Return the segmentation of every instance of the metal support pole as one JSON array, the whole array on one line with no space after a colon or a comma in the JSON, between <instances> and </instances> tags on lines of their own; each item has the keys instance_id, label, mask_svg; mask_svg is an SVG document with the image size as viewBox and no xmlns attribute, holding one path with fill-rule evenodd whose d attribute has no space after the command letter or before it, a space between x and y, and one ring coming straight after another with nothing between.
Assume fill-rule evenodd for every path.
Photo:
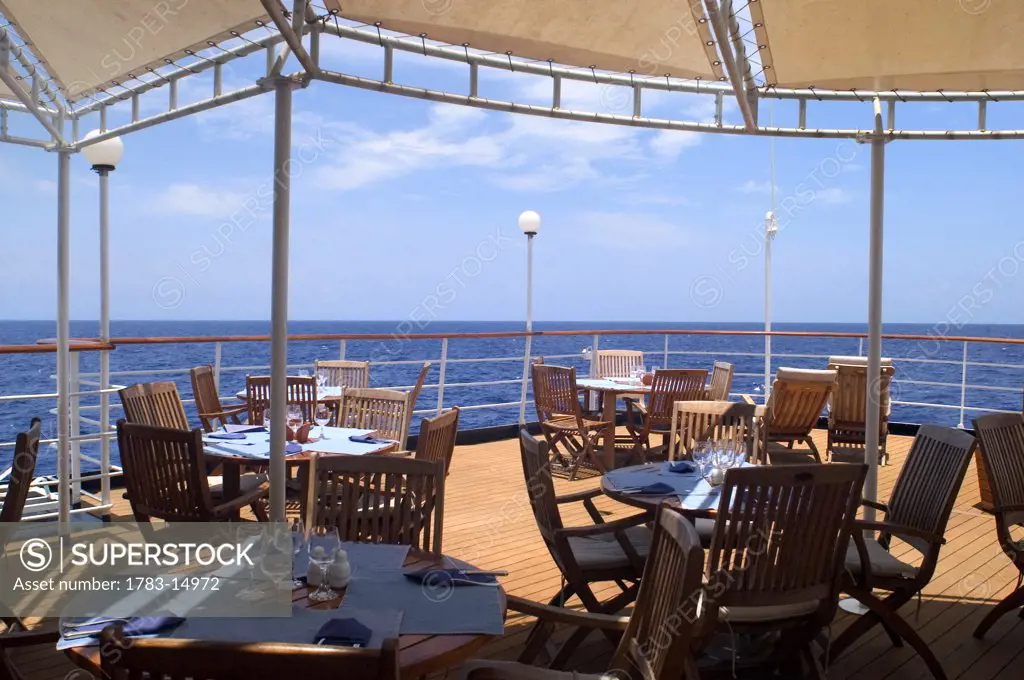
<instances>
[{"instance_id":1,"label":"metal support pole","mask_svg":"<svg viewBox=\"0 0 1024 680\"><path fill-rule=\"evenodd\" d=\"M526 332L532 332L532 322L533 318L532 305L533 253L533 241L535 234L527 234L527 277L526 294L527 298L526 307Z\"/></svg>"},{"instance_id":2,"label":"metal support pole","mask_svg":"<svg viewBox=\"0 0 1024 680\"><path fill-rule=\"evenodd\" d=\"M339 360L346 360L347 348L347 341L343 339L339 341Z\"/></svg>"},{"instance_id":3,"label":"metal support pole","mask_svg":"<svg viewBox=\"0 0 1024 680\"><path fill-rule=\"evenodd\" d=\"M221 375L222 353L223 346L221 342L216 342L214 349L213 377L217 394L219 395L221 383L220 382Z\"/></svg>"},{"instance_id":4,"label":"metal support pole","mask_svg":"<svg viewBox=\"0 0 1024 680\"><path fill-rule=\"evenodd\" d=\"M100 340L105 344L109 342L110 337L109 234L109 168L99 168L99 240L100 254L99 259L100 281L100 326L99 330ZM100 353L100 410L99 425L101 436L100 444L101 450L101 503L107 506L110 502L111 489L110 470L110 461L109 416L109 352L105 350Z\"/></svg>"},{"instance_id":5,"label":"metal support pole","mask_svg":"<svg viewBox=\"0 0 1024 680\"><path fill-rule=\"evenodd\" d=\"M272 293L271 325L272 329L271 350L271 427L270 478L271 488L270 519L275 522L286 522L285 489L287 472L285 459L287 404L288 295L288 282L291 134L292 96L293 81L281 77L275 84L274 187L273 222Z\"/></svg>"},{"instance_id":6,"label":"metal support pole","mask_svg":"<svg viewBox=\"0 0 1024 680\"><path fill-rule=\"evenodd\" d=\"M57 412L58 458L57 463L58 485L58 520L64 530L70 519L69 447L69 407L70 345L69 312L70 223L70 172L71 152L62 148L58 153L57 256L58 277L57 282Z\"/></svg>"},{"instance_id":7,"label":"metal support pole","mask_svg":"<svg viewBox=\"0 0 1024 680\"><path fill-rule=\"evenodd\" d=\"M669 367L669 336L667 333L664 338L663 361L663 368L668 369Z\"/></svg>"},{"instance_id":8,"label":"metal support pole","mask_svg":"<svg viewBox=\"0 0 1024 680\"><path fill-rule=\"evenodd\" d=\"M958 427L962 429L965 427L966 393L967 381L967 369L968 343L964 340L962 351L961 393L960 396L960 415Z\"/></svg>"},{"instance_id":9,"label":"metal support pole","mask_svg":"<svg viewBox=\"0 0 1024 680\"><path fill-rule=\"evenodd\" d=\"M76 505L81 501L81 445L80 441L81 429L80 397L81 387L79 365L79 356L76 352L69 355L70 367L68 385L70 400L70 475L72 479L71 486L71 504Z\"/></svg>"},{"instance_id":10,"label":"metal support pole","mask_svg":"<svg viewBox=\"0 0 1024 680\"><path fill-rule=\"evenodd\" d=\"M443 410L444 394L448 348L448 337L442 338L441 353L439 368L438 390L436 411L436 415L440 416Z\"/></svg>"},{"instance_id":11,"label":"metal support pole","mask_svg":"<svg viewBox=\"0 0 1024 680\"><path fill-rule=\"evenodd\" d=\"M526 410L528 386L532 369L531 365L532 353L532 336L528 335L525 340L523 367L521 386L521 395L519 421L520 425L526 425Z\"/></svg>"},{"instance_id":12,"label":"metal support pole","mask_svg":"<svg viewBox=\"0 0 1024 680\"><path fill-rule=\"evenodd\" d=\"M877 501L877 479L879 431L882 311L884 183L885 145L881 102L876 98L874 102L874 135L871 140L871 165L868 324L867 372L868 380L865 428L865 453L868 472L864 487L864 498L873 501ZM865 521L874 521L874 511L870 508L864 508Z\"/></svg>"},{"instance_id":13,"label":"metal support pole","mask_svg":"<svg viewBox=\"0 0 1024 680\"><path fill-rule=\"evenodd\" d=\"M772 244L777 231L777 226L774 212L770 212L766 215L765 224L765 271L764 294L764 325L765 329L764 344L765 359L764 364L764 396L766 403L771 388L772 364L771 332L772 328L771 301Z\"/></svg>"}]
</instances>

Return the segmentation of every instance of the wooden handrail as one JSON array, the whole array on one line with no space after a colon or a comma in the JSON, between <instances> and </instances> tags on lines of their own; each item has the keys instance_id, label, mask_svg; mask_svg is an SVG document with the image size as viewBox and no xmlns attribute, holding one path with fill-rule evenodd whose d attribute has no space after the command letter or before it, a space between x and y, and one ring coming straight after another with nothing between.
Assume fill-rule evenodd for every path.
<instances>
[{"instance_id":1,"label":"wooden handrail","mask_svg":"<svg viewBox=\"0 0 1024 680\"><path fill-rule=\"evenodd\" d=\"M289 336L289 341L321 341L330 340L363 341L408 341L440 339L475 339L533 337L640 335L666 335L808 337L862 339L867 337L867 333L801 331L716 330L706 329L608 329L604 330L552 330L527 332L519 331L451 333L381 334L298 334ZM109 345L93 339L73 339L72 351L114 350L117 345L177 344L188 343L270 342L270 335L233 335L226 336L134 337L112 338ZM955 342L967 342L1024 345L1024 339L968 336L946 336L903 334L885 334L881 337L886 340ZM0 345L0 354L38 353L55 352L56 346L51 339L32 345Z\"/></svg>"}]
</instances>

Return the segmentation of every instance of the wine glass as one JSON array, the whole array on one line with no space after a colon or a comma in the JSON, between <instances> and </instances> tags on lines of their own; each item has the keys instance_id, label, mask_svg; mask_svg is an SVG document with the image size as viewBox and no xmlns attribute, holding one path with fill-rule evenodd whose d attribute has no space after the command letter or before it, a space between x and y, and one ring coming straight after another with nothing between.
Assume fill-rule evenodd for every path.
<instances>
[{"instance_id":1,"label":"wine glass","mask_svg":"<svg viewBox=\"0 0 1024 680\"><path fill-rule=\"evenodd\" d=\"M328 376L326 370L321 369L316 372L316 378L318 390L318 394L324 394L325 389L327 385Z\"/></svg>"},{"instance_id":2,"label":"wine glass","mask_svg":"<svg viewBox=\"0 0 1024 680\"><path fill-rule=\"evenodd\" d=\"M271 408L266 408L263 413L263 424L269 434L271 428L271 416L272 412Z\"/></svg>"},{"instance_id":3,"label":"wine glass","mask_svg":"<svg viewBox=\"0 0 1024 680\"><path fill-rule=\"evenodd\" d=\"M308 550L308 539L303 522L301 518L296 518L291 525L289 533L291 537L292 545L291 549L293 562L303 550L304 548ZM293 589L304 587L306 584L302 581L298 579L293 579L292 584Z\"/></svg>"},{"instance_id":4,"label":"wine glass","mask_svg":"<svg viewBox=\"0 0 1024 680\"><path fill-rule=\"evenodd\" d=\"M294 547L295 543L292 532L283 530L279 525L275 525L270 529L270 533L261 541L260 566L262 572L274 585L279 590L293 590L297 587L302 587L303 583L293 580L294 562Z\"/></svg>"},{"instance_id":5,"label":"wine glass","mask_svg":"<svg viewBox=\"0 0 1024 680\"><path fill-rule=\"evenodd\" d=\"M328 577L328 568L332 562L336 551L340 548L341 542L336 528L330 527L316 527L310 530L308 546L310 562L319 567L321 575L320 583L315 591L308 596L309 601L322 602L336 599L341 596L329 588Z\"/></svg>"},{"instance_id":6,"label":"wine glass","mask_svg":"<svg viewBox=\"0 0 1024 680\"><path fill-rule=\"evenodd\" d=\"M711 442L707 441L699 441L695 443L692 457L699 469L700 474L702 478L707 478L707 469L711 466L713 453Z\"/></svg>"},{"instance_id":7,"label":"wine glass","mask_svg":"<svg viewBox=\"0 0 1024 680\"><path fill-rule=\"evenodd\" d=\"M264 538L263 528L259 523L247 522L242 522L237 525L235 538L239 546L244 546L254 542L258 543ZM251 602L263 599L265 595L261 588L257 587L254 581L254 565L250 562L248 569L248 585L234 596L238 599Z\"/></svg>"},{"instance_id":8,"label":"wine glass","mask_svg":"<svg viewBox=\"0 0 1024 680\"><path fill-rule=\"evenodd\" d=\"M330 422L331 412L329 408L326 404L320 403L315 407L314 414L315 423L320 426L320 439L326 439L324 427Z\"/></svg>"},{"instance_id":9,"label":"wine glass","mask_svg":"<svg viewBox=\"0 0 1024 680\"><path fill-rule=\"evenodd\" d=\"M289 405L287 409L287 419L286 423L288 427L293 433L297 432L303 421L303 415L301 407L297 405Z\"/></svg>"}]
</instances>

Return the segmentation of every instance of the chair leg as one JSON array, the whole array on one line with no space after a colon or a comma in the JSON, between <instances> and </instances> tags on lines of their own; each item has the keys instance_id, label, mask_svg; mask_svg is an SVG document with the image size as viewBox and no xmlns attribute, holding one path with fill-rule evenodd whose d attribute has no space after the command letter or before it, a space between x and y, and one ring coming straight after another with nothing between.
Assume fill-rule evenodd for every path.
<instances>
[{"instance_id":1,"label":"chair leg","mask_svg":"<svg viewBox=\"0 0 1024 680\"><path fill-rule=\"evenodd\" d=\"M255 517L258 522L269 522L269 515L267 511L267 503L261 500L251 504L250 507Z\"/></svg>"},{"instance_id":2,"label":"chair leg","mask_svg":"<svg viewBox=\"0 0 1024 680\"><path fill-rule=\"evenodd\" d=\"M809 437L804 438L804 442L808 445L814 456L817 463L823 463L819 452L812 438L808 436Z\"/></svg>"},{"instance_id":3,"label":"chair leg","mask_svg":"<svg viewBox=\"0 0 1024 680\"><path fill-rule=\"evenodd\" d=\"M1000 618L1005 614L1023 605L1024 603L1024 588L1018 588L994 607L985 617L975 630L973 634L975 638L983 638L986 633L996 622ZM1021 615L1024 616L1024 610Z\"/></svg>"},{"instance_id":4,"label":"chair leg","mask_svg":"<svg viewBox=\"0 0 1024 680\"><path fill-rule=\"evenodd\" d=\"M574 652L588 635L592 632L592 629L580 627L576 629L559 649L549 666L552 669L561 670Z\"/></svg>"},{"instance_id":5,"label":"chair leg","mask_svg":"<svg viewBox=\"0 0 1024 680\"><path fill-rule=\"evenodd\" d=\"M897 612L893 611L885 618L886 623L918 653L929 669L936 680L948 680L944 669L927 644L919 635Z\"/></svg>"}]
</instances>

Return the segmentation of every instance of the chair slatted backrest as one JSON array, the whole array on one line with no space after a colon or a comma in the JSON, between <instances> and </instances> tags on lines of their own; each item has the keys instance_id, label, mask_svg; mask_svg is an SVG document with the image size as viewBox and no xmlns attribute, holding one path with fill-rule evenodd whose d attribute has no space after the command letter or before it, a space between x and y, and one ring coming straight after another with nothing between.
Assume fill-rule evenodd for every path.
<instances>
[{"instance_id":1,"label":"chair slatted backrest","mask_svg":"<svg viewBox=\"0 0 1024 680\"><path fill-rule=\"evenodd\" d=\"M647 406L647 416L654 420L668 424L672 417L674 403L680 401L693 401L703 399L707 375L707 371L703 369L660 369L654 374Z\"/></svg>"},{"instance_id":2,"label":"chair slatted backrest","mask_svg":"<svg viewBox=\"0 0 1024 680\"><path fill-rule=\"evenodd\" d=\"M836 381L829 401L830 405L829 416L832 427L842 430L847 429L862 430L865 426L866 405L868 400L867 393L869 385L866 366L830 363L828 368L837 372ZM882 366L878 384L880 399L880 418L884 423L890 410L890 385L894 372L893 366Z\"/></svg>"},{"instance_id":3,"label":"chair slatted backrest","mask_svg":"<svg viewBox=\"0 0 1024 680\"><path fill-rule=\"evenodd\" d=\"M1016 524L1024 523L1024 415L1017 413L983 415L972 422L979 441L979 458L989 482L997 519L997 529L1001 543L1005 546L1010 542L1009 528Z\"/></svg>"},{"instance_id":4,"label":"chair slatted backrest","mask_svg":"<svg viewBox=\"0 0 1024 680\"><path fill-rule=\"evenodd\" d=\"M670 429L673 434L669 440L669 460L690 457L697 442L712 440L726 440L734 443L740 442L749 460L753 456L754 436L754 416L756 407L751 404L723 401L678 401L674 405Z\"/></svg>"},{"instance_id":5,"label":"chair slatted backrest","mask_svg":"<svg viewBox=\"0 0 1024 680\"><path fill-rule=\"evenodd\" d=\"M809 609L820 614L822 623L830 621L835 611L844 562L867 468L865 464L817 464L732 469L727 472L718 509L706 567L707 590L719 606L769 606L818 602Z\"/></svg>"},{"instance_id":6,"label":"chair slatted backrest","mask_svg":"<svg viewBox=\"0 0 1024 680\"><path fill-rule=\"evenodd\" d=\"M193 431L129 423L122 419L117 424L119 452L123 467L126 491L137 521L142 521L154 517L168 521L205 521L212 518L212 505L202 448L202 430L196 427Z\"/></svg>"},{"instance_id":7,"label":"chair slatted backrest","mask_svg":"<svg viewBox=\"0 0 1024 680\"><path fill-rule=\"evenodd\" d=\"M440 554L442 549L445 469L443 461L426 461L403 457L383 456L319 456L315 454L311 458L308 476L304 483L305 515L308 527L336 527L342 541L409 545L425 551Z\"/></svg>"},{"instance_id":8,"label":"chair slatted backrest","mask_svg":"<svg viewBox=\"0 0 1024 680\"><path fill-rule=\"evenodd\" d=\"M19 522L22 517L35 471L41 433L41 420L33 417L29 430L19 433L16 438L10 474L7 484L7 488L0 511L0 522L7 523Z\"/></svg>"},{"instance_id":9,"label":"chair slatted backrest","mask_svg":"<svg viewBox=\"0 0 1024 680\"><path fill-rule=\"evenodd\" d=\"M316 381L314 377L287 376L287 397L286 402L289 406L298 405L302 410L304 422L312 422L317 401ZM256 425L264 425L264 413L270 406L271 376L246 376L246 391L249 410L248 415L248 423Z\"/></svg>"},{"instance_id":10,"label":"chair slatted backrest","mask_svg":"<svg viewBox=\"0 0 1024 680\"><path fill-rule=\"evenodd\" d=\"M779 368L766 406L763 426L767 428L768 439L778 436L807 436L815 426L824 409L835 382L836 371L805 369Z\"/></svg>"},{"instance_id":11,"label":"chair slatted backrest","mask_svg":"<svg viewBox=\"0 0 1024 680\"><path fill-rule=\"evenodd\" d=\"M722 361L714 361L710 382L707 391L707 399L717 401L727 401L730 394L734 371L734 365L730 363Z\"/></svg>"},{"instance_id":12,"label":"chair slatted backrest","mask_svg":"<svg viewBox=\"0 0 1024 680\"><path fill-rule=\"evenodd\" d=\"M349 388L364 388L369 387L369 362L342 360L316 360L315 369L317 375L323 374L326 378L326 385L331 386Z\"/></svg>"},{"instance_id":13,"label":"chair slatted backrest","mask_svg":"<svg viewBox=\"0 0 1024 680\"><path fill-rule=\"evenodd\" d=\"M417 380L409 397L407 409L407 415L406 434L402 444L403 448L408 448L408 444L409 432L418 399L423 388L426 378L431 366L431 362L424 362L418 375Z\"/></svg>"},{"instance_id":14,"label":"chair slatted backrest","mask_svg":"<svg viewBox=\"0 0 1024 680\"><path fill-rule=\"evenodd\" d=\"M575 368L569 368L535 363L532 367L533 391L539 421L544 421L554 418L567 416L582 419L582 413L577 388Z\"/></svg>"},{"instance_id":15,"label":"chair slatted backrest","mask_svg":"<svg viewBox=\"0 0 1024 680\"><path fill-rule=\"evenodd\" d=\"M890 496L886 521L938 535L943 535L976 445L975 438L962 430L934 425L922 425L913 441ZM900 536L902 540L925 552L929 545L928 541L910 536Z\"/></svg>"},{"instance_id":16,"label":"chair slatted backrest","mask_svg":"<svg viewBox=\"0 0 1024 680\"><path fill-rule=\"evenodd\" d=\"M120 627L111 626L101 633L101 649L111 651L101 655L102 671L110 680L139 680L146 678L161 680L181 680L188 677L197 680L254 680L258 678L293 678L298 677L321 678L338 677L347 680L399 680L398 639L384 640L381 649L370 649L308 644L215 642L200 640L161 638L126 638Z\"/></svg>"},{"instance_id":17,"label":"chair slatted backrest","mask_svg":"<svg viewBox=\"0 0 1024 680\"><path fill-rule=\"evenodd\" d=\"M550 464L548 443L529 434L525 428L520 433L520 448L523 472L530 504L540 533L553 558L562 569L563 565L555 545L555 532L564 527L556 499L556 494Z\"/></svg>"},{"instance_id":18,"label":"chair slatted backrest","mask_svg":"<svg viewBox=\"0 0 1024 680\"><path fill-rule=\"evenodd\" d=\"M597 360L597 377L605 378L614 377L632 377L634 371L640 368L644 368L644 355L642 351L628 350L598 350L596 354Z\"/></svg>"},{"instance_id":19,"label":"chair slatted backrest","mask_svg":"<svg viewBox=\"0 0 1024 680\"><path fill-rule=\"evenodd\" d=\"M675 510L663 505L656 511L654 532L636 603L625 631L610 666L615 672L607 676L633 678L637 680L674 680L693 677L691 642L694 625L698 619L697 611L701 586L704 556L699 537L692 524Z\"/></svg>"},{"instance_id":20,"label":"chair slatted backrest","mask_svg":"<svg viewBox=\"0 0 1024 680\"><path fill-rule=\"evenodd\" d=\"M122 403L126 419L129 423L179 429L186 431L190 429L185 411L175 383L171 382L138 383L118 391Z\"/></svg>"},{"instance_id":21,"label":"chair slatted backrest","mask_svg":"<svg viewBox=\"0 0 1024 680\"><path fill-rule=\"evenodd\" d=\"M459 415L460 411L458 407L454 407L436 418L424 418L421 422L415 454L415 460L443 461L445 465L445 474L449 474L457 436Z\"/></svg>"},{"instance_id":22,"label":"chair slatted backrest","mask_svg":"<svg viewBox=\"0 0 1024 680\"><path fill-rule=\"evenodd\" d=\"M375 430L379 437L394 440L404 444L407 419L409 394L401 391L378 388L355 388L346 390L342 402L338 423L339 427Z\"/></svg>"},{"instance_id":23,"label":"chair slatted backrest","mask_svg":"<svg viewBox=\"0 0 1024 680\"><path fill-rule=\"evenodd\" d=\"M213 366L205 365L192 368L190 372L193 393L200 420L204 429L208 432L212 432L220 426L226 424L227 420L222 417L209 417L204 414L222 413L223 409L218 392L214 375Z\"/></svg>"}]
</instances>

